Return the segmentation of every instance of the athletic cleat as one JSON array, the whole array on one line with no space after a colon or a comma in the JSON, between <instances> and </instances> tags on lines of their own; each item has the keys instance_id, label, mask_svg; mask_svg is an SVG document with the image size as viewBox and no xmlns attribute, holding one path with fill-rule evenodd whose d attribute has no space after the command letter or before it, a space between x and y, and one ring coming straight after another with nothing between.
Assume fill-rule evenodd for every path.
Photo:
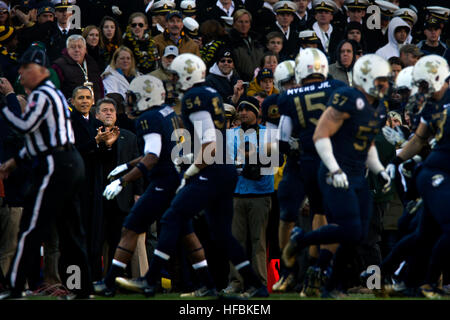
<instances>
[{"instance_id":1,"label":"athletic cleat","mask_svg":"<svg viewBox=\"0 0 450 320\"><path fill-rule=\"evenodd\" d=\"M264 298L269 297L269 293L266 286L264 285L258 288L252 287L251 287L241 294L238 296L245 299L247 299L259 297Z\"/></svg>"},{"instance_id":2,"label":"athletic cleat","mask_svg":"<svg viewBox=\"0 0 450 320\"><path fill-rule=\"evenodd\" d=\"M272 286L272 291L275 292L285 292L290 291L294 288L295 284L295 276L292 272L287 275L282 275L278 281Z\"/></svg>"},{"instance_id":3,"label":"athletic cleat","mask_svg":"<svg viewBox=\"0 0 450 320\"><path fill-rule=\"evenodd\" d=\"M427 284L423 285L419 288L419 290L420 294L425 297L429 299L438 300L436 299L441 299L443 295L443 293L442 291Z\"/></svg>"},{"instance_id":4,"label":"athletic cleat","mask_svg":"<svg viewBox=\"0 0 450 320\"><path fill-rule=\"evenodd\" d=\"M115 295L115 288L110 288L105 284L104 280L102 280L93 283L94 293L97 295L107 297L114 297Z\"/></svg>"},{"instance_id":5,"label":"athletic cleat","mask_svg":"<svg viewBox=\"0 0 450 320\"><path fill-rule=\"evenodd\" d=\"M202 287L192 292L179 294L181 298L200 297L217 297L218 295L217 291L215 288L209 289L205 286Z\"/></svg>"},{"instance_id":6,"label":"athletic cleat","mask_svg":"<svg viewBox=\"0 0 450 320\"><path fill-rule=\"evenodd\" d=\"M226 288L222 289L220 293L223 294L227 295L232 294L236 294L241 293L241 289L238 288L230 284Z\"/></svg>"},{"instance_id":7,"label":"athletic cleat","mask_svg":"<svg viewBox=\"0 0 450 320\"><path fill-rule=\"evenodd\" d=\"M290 239L288 243L283 250L282 254L282 258L284 263L288 268L292 268L294 265L296 261L296 257L299 250L298 241L298 240L302 235L303 237L304 231L299 227L294 227L291 233Z\"/></svg>"},{"instance_id":8,"label":"athletic cleat","mask_svg":"<svg viewBox=\"0 0 450 320\"><path fill-rule=\"evenodd\" d=\"M315 267L311 266L307 269L305 277L305 281L302 292L300 294L301 297L320 297L320 290L323 285L322 280L323 278L321 269L318 267Z\"/></svg>"},{"instance_id":9,"label":"athletic cleat","mask_svg":"<svg viewBox=\"0 0 450 320\"><path fill-rule=\"evenodd\" d=\"M150 297L155 295L156 287L153 285L149 285L145 277L140 277L136 279L128 279L120 277L116 277L116 284L120 287L129 291L131 291L144 294L146 297Z\"/></svg>"},{"instance_id":10,"label":"athletic cleat","mask_svg":"<svg viewBox=\"0 0 450 320\"><path fill-rule=\"evenodd\" d=\"M344 299L349 297L347 294L339 290L335 289L330 291L324 289L321 295L321 298L332 299Z\"/></svg>"}]
</instances>

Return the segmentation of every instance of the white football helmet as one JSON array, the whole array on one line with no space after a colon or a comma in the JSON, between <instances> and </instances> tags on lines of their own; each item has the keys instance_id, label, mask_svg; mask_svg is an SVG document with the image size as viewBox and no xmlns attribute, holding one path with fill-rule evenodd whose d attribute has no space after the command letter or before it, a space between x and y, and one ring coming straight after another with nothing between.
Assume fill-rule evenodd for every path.
<instances>
[{"instance_id":1,"label":"white football helmet","mask_svg":"<svg viewBox=\"0 0 450 320\"><path fill-rule=\"evenodd\" d=\"M328 75L328 71L329 67L328 64L328 60L324 53L320 50L315 48L306 48L299 53L296 58L295 74L296 82L300 84L302 79L303 79L314 74L321 75L326 79Z\"/></svg>"},{"instance_id":2,"label":"white football helmet","mask_svg":"<svg viewBox=\"0 0 450 320\"><path fill-rule=\"evenodd\" d=\"M400 89L405 88L411 90L412 90L413 84L413 71L414 67L412 65L401 70L397 76L397 77L395 81L395 85L396 89Z\"/></svg>"},{"instance_id":3,"label":"white football helmet","mask_svg":"<svg viewBox=\"0 0 450 320\"><path fill-rule=\"evenodd\" d=\"M194 84L202 82L205 80L206 72L206 66L202 59L194 54L188 53L184 53L176 57L172 62L168 70L177 75L181 90L185 91L191 88Z\"/></svg>"},{"instance_id":4,"label":"white football helmet","mask_svg":"<svg viewBox=\"0 0 450 320\"><path fill-rule=\"evenodd\" d=\"M428 55L419 59L415 65L413 71L413 84L418 87L419 87L422 82L426 82L428 85L428 94L431 94L440 90L444 84L446 80L450 75L449 66L447 62L443 57L436 55Z\"/></svg>"},{"instance_id":5,"label":"white football helmet","mask_svg":"<svg viewBox=\"0 0 450 320\"><path fill-rule=\"evenodd\" d=\"M358 59L354 65L353 70L353 80L355 85L361 87L365 92L371 96L378 98L382 98L382 96L378 89L375 85L374 81L378 78L388 78L391 73L391 68L389 63L385 59L378 55L374 54L366 54Z\"/></svg>"},{"instance_id":6,"label":"white football helmet","mask_svg":"<svg viewBox=\"0 0 450 320\"><path fill-rule=\"evenodd\" d=\"M150 75L141 75L132 80L132 81L127 92L127 101L128 105L132 108L132 114L136 115L154 106L158 106L162 105L165 101L166 92L162 81L158 78L154 76Z\"/></svg>"},{"instance_id":7,"label":"white football helmet","mask_svg":"<svg viewBox=\"0 0 450 320\"><path fill-rule=\"evenodd\" d=\"M285 91L283 87L283 84L290 81L295 78L295 61L291 60L287 60L282 62L276 67L274 74L274 84L277 89L281 92Z\"/></svg>"}]
</instances>

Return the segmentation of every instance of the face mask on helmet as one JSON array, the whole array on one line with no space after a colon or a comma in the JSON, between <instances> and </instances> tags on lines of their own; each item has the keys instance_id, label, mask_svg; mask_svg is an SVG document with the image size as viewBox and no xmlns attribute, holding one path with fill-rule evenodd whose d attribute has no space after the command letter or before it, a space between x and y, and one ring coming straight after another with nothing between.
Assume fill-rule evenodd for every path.
<instances>
[{"instance_id":1,"label":"face mask on helmet","mask_svg":"<svg viewBox=\"0 0 450 320\"><path fill-rule=\"evenodd\" d=\"M139 94L132 91L127 91L126 94L126 99L128 112L126 113L134 116L138 116L140 113L139 109L138 111L137 103L139 100L140 99Z\"/></svg>"}]
</instances>

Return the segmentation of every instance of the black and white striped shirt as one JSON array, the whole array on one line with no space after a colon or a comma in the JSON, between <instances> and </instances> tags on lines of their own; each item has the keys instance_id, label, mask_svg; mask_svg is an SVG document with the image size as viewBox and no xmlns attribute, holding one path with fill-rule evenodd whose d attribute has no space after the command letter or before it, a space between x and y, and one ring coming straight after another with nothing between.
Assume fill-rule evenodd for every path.
<instances>
[{"instance_id":1,"label":"black and white striped shirt","mask_svg":"<svg viewBox=\"0 0 450 320\"><path fill-rule=\"evenodd\" d=\"M29 95L27 105L20 117L15 114L6 106L1 111L7 123L16 131L24 135L25 139L25 148L21 150L20 157L23 158L26 153L31 156L36 156L48 152L57 147L61 147L69 143L73 144L75 140L70 118L69 106L62 92L58 90L50 80L47 80L41 84Z\"/></svg>"}]
</instances>

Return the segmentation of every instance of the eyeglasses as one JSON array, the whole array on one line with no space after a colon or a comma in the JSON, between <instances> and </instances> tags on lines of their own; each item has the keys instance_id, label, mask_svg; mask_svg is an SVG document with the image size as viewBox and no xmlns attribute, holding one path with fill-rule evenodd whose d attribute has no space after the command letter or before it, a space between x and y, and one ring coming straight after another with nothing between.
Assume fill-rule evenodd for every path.
<instances>
[{"instance_id":1,"label":"eyeglasses","mask_svg":"<svg viewBox=\"0 0 450 320\"><path fill-rule=\"evenodd\" d=\"M233 60L231 59L222 59L218 62L223 63L229 63L229 64L233 63Z\"/></svg>"},{"instance_id":2,"label":"eyeglasses","mask_svg":"<svg viewBox=\"0 0 450 320\"><path fill-rule=\"evenodd\" d=\"M136 28L138 26L141 28L145 27L144 26L144 24L142 23L132 23L131 26L132 28Z\"/></svg>"}]
</instances>

